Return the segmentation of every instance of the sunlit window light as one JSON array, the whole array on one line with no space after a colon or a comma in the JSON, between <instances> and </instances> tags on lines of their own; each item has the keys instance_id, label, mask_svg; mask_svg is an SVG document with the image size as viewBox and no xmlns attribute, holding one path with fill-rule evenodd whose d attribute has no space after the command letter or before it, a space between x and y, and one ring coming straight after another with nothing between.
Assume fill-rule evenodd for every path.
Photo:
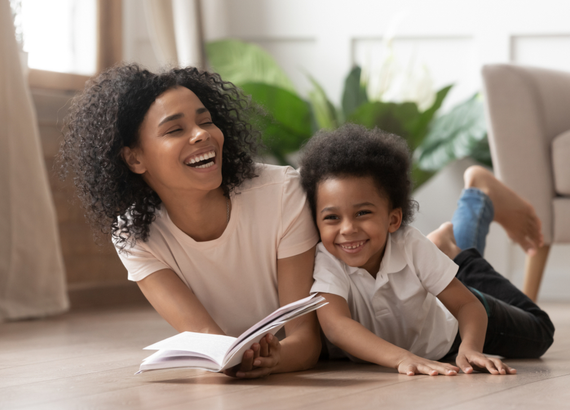
<instances>
[{"instance_id":1,"label":"sunlit window light","mask_svg":"<svg viewBox=\"0 0 570 410\"><path fill-rule=\"evenodd\" d=\"M29 68L68 73L91 75L96 72L96 48L97 44L96 21L96 0L20 0L21 6L21 26L23 34L23 48L28 54L28 64Z\"/></svg>"}]
</instances>

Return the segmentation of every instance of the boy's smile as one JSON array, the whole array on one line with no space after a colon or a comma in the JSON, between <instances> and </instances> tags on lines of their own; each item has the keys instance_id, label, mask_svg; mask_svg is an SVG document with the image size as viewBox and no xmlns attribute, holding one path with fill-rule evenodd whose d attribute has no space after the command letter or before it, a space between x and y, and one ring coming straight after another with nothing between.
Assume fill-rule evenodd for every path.
<instances>
[{"instance_id":1,"label":"boy's smile","mask_svg":"<svg viewBox=\"0 0 570 410\"><path fill-rule=\"evenodd\" d=\"M330 253L350 266L363 268L375 277L379 269L388 236L399 228L402 218L402 212L400 208L394 209L390 208L389 200L379 192L372 177L347 177L341 178L328 179L318 184L316 198L316 219L323 244Z\"/></svg>"}]
</instances>

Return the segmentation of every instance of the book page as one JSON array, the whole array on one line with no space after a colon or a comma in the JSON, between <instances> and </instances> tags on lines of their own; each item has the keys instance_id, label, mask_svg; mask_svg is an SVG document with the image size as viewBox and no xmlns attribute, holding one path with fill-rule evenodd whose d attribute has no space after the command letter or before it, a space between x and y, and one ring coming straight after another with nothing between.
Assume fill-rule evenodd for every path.
<instances>
[{"instance_id":1,"label":"book page","mask_svg":"<svg viewBox=\"0 0 570 410\"><path fill-rule=\"evenodd\" d=\"M209 357L221 366L227 351L236 339L236 338L228 336L189 332L182 332L182 333L166 339L144 348L146 350L173 350L186 352L186 356L202 356Z\"/></svg>"},{"instance_id":2,"label":"book page","mask_svg":"<svg viewBox=\"0 0 570 410\"><path fill-rule=\"evenodd\" d=\"M159 350L150 356L144 359L137 373L135 374L139 374L145 371L164 369L168 368L187 367L202 369L212 371L219 371L220 366L212 361L211 359L203 357L192 357L184 356L188 352L181 351ZM176 355L177 353L183 355Z\"/></svg>"}]
</instances>

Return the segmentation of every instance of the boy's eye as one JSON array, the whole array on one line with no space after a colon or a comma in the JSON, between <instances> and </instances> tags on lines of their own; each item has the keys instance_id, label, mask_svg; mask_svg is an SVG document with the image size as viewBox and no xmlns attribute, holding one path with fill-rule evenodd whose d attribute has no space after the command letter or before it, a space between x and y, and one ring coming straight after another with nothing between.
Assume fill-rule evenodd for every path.
<instances>
[{"instance_id":1,"label":"boy's eye","mask_svg":"<svg viewBox=\"0 0 570 410\"><path fill-rule=\"evenodd\" d=\"M362 210L358 212L357 211L357 216L363 216L371 213L371 211L367 210Z\"/></svg>"},{"instance_id":2,"label":"boy's eye","mask_svg":"<svg viewBox=\"0 0 570 410\"><path fill-rule=\"evenodd\" d=\"M322 219L327 220L334 220L338 219L338 216L334 215L327 215Z\"/></svg>"}]
</instances>

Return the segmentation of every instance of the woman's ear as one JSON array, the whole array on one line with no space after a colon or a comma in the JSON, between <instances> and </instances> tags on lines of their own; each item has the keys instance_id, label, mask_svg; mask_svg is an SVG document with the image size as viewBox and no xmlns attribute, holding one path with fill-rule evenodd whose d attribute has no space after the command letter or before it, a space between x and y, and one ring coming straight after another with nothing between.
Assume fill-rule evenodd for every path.
<instances>
[{"instance_id":1,"label":"woman's ear","mask_svg":"<svg viewBox=\"0 0 570 410\"><path fill-rule=\"evenodd\" d=\"M397 208L390 211L389 220L390 221L389 228L389 233L393 233L397 231L401 225L403 216L402 210L401 208Z\"/></svg>"},{"instance_id":2,"label":"woman's ear","mask_svg":"<svg viewBox=\"0 0 570 410\"><path fill-rule=\"evenodd\" d=\"M147 171L144 165L140 160L138 154L138 150L127 147L123 147L121 150L121 156L123 160L127 165L131 171L137 174L143 174Z\"/></svg>"}]
</instances>

